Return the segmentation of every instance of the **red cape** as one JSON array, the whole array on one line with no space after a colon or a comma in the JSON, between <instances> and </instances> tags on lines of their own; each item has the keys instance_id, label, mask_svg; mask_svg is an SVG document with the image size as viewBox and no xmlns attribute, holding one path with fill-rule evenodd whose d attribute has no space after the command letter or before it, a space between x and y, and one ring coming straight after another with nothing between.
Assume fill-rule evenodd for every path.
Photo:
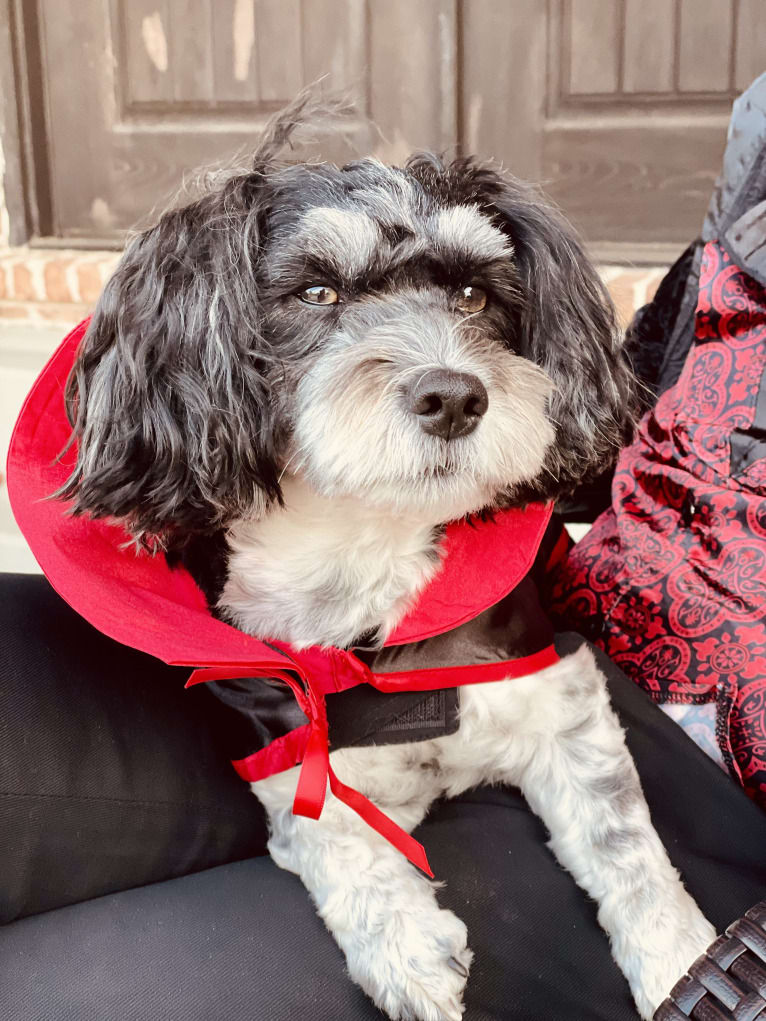
<instances>
[{"instance_id":1,"label":"red cape","mask_svg":"<svg viewBox=\"0 0 766 1021\"><path fill-rule=\"evenodd\" d=\"M64 387L88 323L87 319L70 333L46 365L23 406L11 440L7 468L9 496L15 517L39 564L54 588L76 611L107 636L171 664L210 669L197 671L198 679L265 674L285 677L295 667L311 690L303 707L311 719L316 738L312 755L323 758L316 770L310 799L304 789L295 800L303 814L319 815L328 775L332 789L368 817L373 806L359 808L361 796L342 786L329 769L321 685L313 686L311 674L316 664L320 673L325 654L309 649L296 656L287 644L274 642L269 646L212 617L203 594L185 568L169 569L164 556L135 551L121 525L66 513L68 505L49 496L66 481L76 461L76 447L59 457L71 434L65 411ZM415 642L452 629L483 612L513 590L531 568L551 513L550 505L534 505L525 509L498 512L491 521L455 522L447 526L440 570L390 637L387 645ZM346 653L355 684L371 678L359 675L360 663ZM293 687L300 703L304 692Z\"/></svg>"}]
</instances>

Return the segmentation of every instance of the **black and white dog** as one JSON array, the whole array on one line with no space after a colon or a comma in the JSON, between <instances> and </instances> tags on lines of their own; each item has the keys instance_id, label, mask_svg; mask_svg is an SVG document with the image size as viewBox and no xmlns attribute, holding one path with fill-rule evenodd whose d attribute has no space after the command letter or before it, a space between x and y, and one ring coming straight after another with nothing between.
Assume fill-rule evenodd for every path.
<instances>
[{"instance_id":1,"label":"black and white dog","mask_svg":"<svg viewBox=\"0 0 766 1021\"><path fill-rule=\"evenodd\" d=\"M248 172L234 174L133 240L101 298L68 387L79 458L65 490L79 512L122 519L138 541L182 550L192 539L217 581L219 615L252 635L307 645L350 646L361 633L385 638L434 569L440 525L476 512L557 497L612 458L630 430L631 385L608 297L571 230L532 190L476 161L415 154L402 169L367 158L347 165L285 165L277 159L296 121L311 121L318 109L304 96L271 124ZM552 852L599 905L599 919L646 1019L715 934L681 884L652 826L635 770L591 652L585 647L539 674L461 689L458 732L421 743L345 749L332 753L336 771L410 831L436 799L488 781L518 785L550 831ZM346 956L351 975L391 1018L458 1021L471 957L464 923L438 905L434 886L340 802L330 798L319 822L292 815L295 768L252 785L271 816L271 854L279 865L300 875Z\"/></svg>"}]
</instances>

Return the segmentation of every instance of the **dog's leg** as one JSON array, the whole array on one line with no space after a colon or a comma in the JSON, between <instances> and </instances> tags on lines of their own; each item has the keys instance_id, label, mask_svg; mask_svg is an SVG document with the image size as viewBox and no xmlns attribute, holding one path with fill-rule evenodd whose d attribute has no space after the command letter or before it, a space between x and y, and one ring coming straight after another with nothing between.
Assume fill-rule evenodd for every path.
<instances>
[{"instance_id":1,"label":"dog's leg","mask_svg":"<svg viewBox=\"0 0 766 1021\"><path fill-rule=\"evenodd\" d=\"M346 956L349 974L391 1018L415 1021L459 1021L463 1013L462 996L472 956L466 945L466 926L452 912L438 908L433 884L344 804L329 795L319 821L296 817L291 811L298 771L292 770L253 784L253 789L268 810L272 829L269 849L276 864L299 875L315 901L319 913ZM344 750L333 753L332 762L340 777L365 793L408 832L424 817L430 803L441 791L432 741L420 744Z\"/></svg>"},{"instance_id":2,"label":"dog's leg","mask_svg":"<svg viewBox=\"0 0 766 1021\"><path fill-rule=\"evenodd\" d=\"M501 769L493 776L520 787L533 810L542 818L550 833L550 848L581 886L598 902L598 920L610 937L613 956L629 982L641 1016L648 1019L686 969L714 938L715 933L683 886L652 825L635 766L626 747L621 727L610 705L604 678L587 646L540 674L473 691L465 688L460 735L474 747L474 755L487 761L490 756L482 741L495 741ZM488 731L501 720L505 732L490 738Z\"/></svg>"}]
</instances>

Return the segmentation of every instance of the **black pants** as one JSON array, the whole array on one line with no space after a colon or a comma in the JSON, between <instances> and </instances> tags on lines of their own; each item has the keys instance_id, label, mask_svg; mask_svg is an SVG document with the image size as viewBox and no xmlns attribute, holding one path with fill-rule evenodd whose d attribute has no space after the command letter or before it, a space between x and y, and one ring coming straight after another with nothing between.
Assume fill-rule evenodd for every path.
<instances>
[{"instance_id":1,"label":"black pants","mask_svg":"<svg viewBox=\"0 0 766 1021\"><path fill-rule=\"evenodd\" d=\"M317 1021L382 1017L345 975L342 955L316 915L298 879L277 869L265 854L265 825L260 806L228 764L209 726L205 688L183 691L184 670L173 669L107 640L78 618L40 578L0 575L0 920L0 1017L9 1021L286 1021L305 1016ZM447 882L438 899L465 919L475 959L466 994L465 1021L496 1019L636 1021L627 986L611 959L606 938L597 926L595 906L555 862L545 845L545 830L515 790L480 789L436 806L418 832L438 878ZM766 816L608 661L602 662L661 837L703 909L720 929L766 894ZM579 638L562 636L561 651L577 646Z\"/></svg>"}]
</instances>

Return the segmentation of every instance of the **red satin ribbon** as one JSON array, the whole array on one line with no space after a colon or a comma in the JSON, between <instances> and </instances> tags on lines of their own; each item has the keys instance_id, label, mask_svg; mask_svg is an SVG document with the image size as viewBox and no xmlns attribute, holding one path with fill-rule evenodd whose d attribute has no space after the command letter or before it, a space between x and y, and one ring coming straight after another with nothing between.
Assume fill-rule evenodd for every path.
<instances>
[{"instance_id":1,"label":"red satin ribbon","mask_svg":"<svg viewBox=\"0 0 766 1021\"><path fill-rule=\"evenodd\" d=\"M295 662L295 671L304 681L305 689L292 677L286 673L278 677L290 686L299 705L310 721L310 733L300 772L293 805L294 814L319 820L324 805L328 781L333 794L356 813L372 828L404 855L410 861L430 877L434 876L427 859L424 847L362 794L339 780L329 762L329 738L325 696L319 685L312 682ZM253 676L254 670L244 667L238 668L211 667L194 670L186 683L186 687L202 682ZM276 676L272 669L270 676Z\"/></svg>"},{"instance_id":2,"label":"red satin ribbon","mask_svg":"<svg viewBox=\"0 0 766 1021\"><path fill-rule=\"evenodd\" d=\"M446 668L430 668L376 675L354 655L341 650L306 649L288 656L289 672L269 669L269 676L283 681L289 685L301 709L309 719L309 732L293 804L293 813L318 820L325 802L328 782L332 793L422 871L433 878L424 847L362 794L339 780L329 762L329 733L324 694L348 689L366 682L381 691L428 690L521 677L550 666L559 658L552 645L530 655L513 660ZM186 683L186 687L202 682L255 676L262 671L256 663L237 667L208 667L195 669ZM238 774L247 780L263 778L264 774L255 777L248 775L246 758L235 763Z\"/></svg>"},{"instance_id":3,"label":"red satin ribbon","mask_svg":"<svg viewBox=\"0 0 766 1021\"><path fill-rule=\"evenodd\" d=\"M316 819L320 816L324 802L328 780L332 792L336 797L359 815L364 821L431 878L433 873L428 862L424 847L358 791L342 783L338 778L329 762L329 744L325 697L323 691L315 692L309 683L309 696L311 731L299 778L293 805L293 813Z\"/></svg>"}]
</instances>

